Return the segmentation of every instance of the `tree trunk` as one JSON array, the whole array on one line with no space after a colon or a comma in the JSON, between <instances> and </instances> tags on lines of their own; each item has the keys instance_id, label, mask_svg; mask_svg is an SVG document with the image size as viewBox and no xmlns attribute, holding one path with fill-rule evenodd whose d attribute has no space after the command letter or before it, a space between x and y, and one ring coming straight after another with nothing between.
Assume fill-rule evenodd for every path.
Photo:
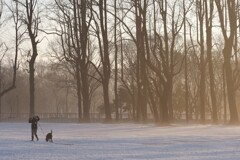
<instances>
[{"instance_id":1,"label":"tree trunk","mask_svg":"<svg viewBox=\"0 0 240 160\"><path fill-rule=\"evenodd\" d=\"M225 85L226 81L225 74L225 68L223 63L222 73L223 83L223 87L222 85L223 89L223 97L224 105L223 103L224 107L223 105L224 109L224 122L227 123L227 105L226 90L226 83Z\"/></svg>"},{"instance_id":2,"label":"tree trunk","mask_svg":"<svg viewBox=\"0 0 240 160\"><path fill-rule=\"evenodd\" d=\"M166 79L166 82L163 83L163 89L162 106L162 117L163 123L169 123L169 107L168 109L169 100L170 88L171 88L169 83L170 77L170 64L169 57L170 59L169 44L169 36L168 32L167 15L167 2L168 1L164 0L164 3L162 7L163 11L161 11L163 22L164 38L164 42L165 48L161 51L165 52L161 54L165 54L164 56L166 57L164 62L162 63L165 63L165 67L163 67L163 71L165 75Z\"/></svg>"},{"instance_id":3,"label":"tree trunk","mask_svg":"<svg viewBox=\"0 0 240 160\"><path fill-rule=\"evenodd\" d=\"M90 118L90 113L89 115L90 107L89 94L89 90L88 75L88 70L86 64L81 68L81 74L82 86L82 90L83 106L83 118L84 122L89 122Z\"/></svg>"},{"instance_id":4,"label":"tree trunk","mask_svg":"<svg viewBox=\"0 0 240 160\"><path fill-rule=\"evenodd\" d=\"M29 62L29 80L30 88L29 86L30 92L30 117L34 115L35 113L35 68L34 66L37 55L38 55L37 50L37 43L35 37L35 35L33 34L31 29L29 25L28 30L32 45L32 52L33 50L30 61Z\"/></svg>"},{"instance_id":5,"label":"tree trunk","mask_svg":"<svg viewBox=\"0 0 240 160\"><path fill-rule=\"evenodd\" d=\"M35 113L35 91L34 84L35 86L34 81L34 71L35 73L34 68L34 62L36 61L33 61L29 63L29 79L30 89L29 87L30 91L29 89L30 93L30 117L34 115Z\"/></svg>"},{"instance_id":6,"label":"tree trunk","mask_svg":"<svg viewBox=\"0 0 240 160\"><path fill-rule=\"evenodd\" d=\"M223 9L221 1L215 0L219 16L219 19L223 36L224 37L225 45L223 50L224 62L227 89L228 97L229 108L230 114L230 123L236 123L239 121L237 109L236 104L234 85L233 75L231 60L233 44L234 39L236 30L236 9L235 0L227 0L226 3L225 10L226 8L225 20L229 19L229 20L225 22L224 20L224 16ZM226 23L229 23L230 30L228 32L226 28L228 24Z\"/></svg>"},{"instance_id":7,"label":"tree trunk","mask_svg":"<svg viewBox=\"0 0 240 160\"><path fill-rule=\"evenodd\" d=\"M136 58L137 64L137 71L136 75L137 81L137 104L136 113L137 111L136 119L139 123L141 121L142 117L142 105L143 105L141 101L142 99L142 93L141 70L141 53L143 50L141 48L141 38L140 38L142 33L141 32L141 25L142 27L141 21L141 17L139 11L140 4L139 0L136 0L135 3L135 10L136 28L136 37L137 43L136 41L137 53L137 60Z\"/></svg>"},{"instance_id":8,"label":"tree trunk","mask_svg":"<svg viewBox=\"0 0 240 160\"><path fill-rule=\"evenodd\" d=\"M88 33L89 26L88 28L86 20L87 8L86 0L81 0L81 11L82 29L80 34L81 48L81 56L79 57L81 62L80 61L81 67L81 71L82 89L83 107L83 120L87 122L90 120L90 113L89 115L90 109L90 96L89 91L88 72L88 68L87 51ZM78 25L81 27L81 24Z\"/></svg>"},{"instance_id":9,"label":"tree trunk","mask_svg":"<svg viewBox=\"0 0 240 160\"><path fill-rule=\"evenodd\" d=\"M99 4L100 20L100 25L103 42L103 48L102 59L101 59L103 67L103 89L104 102L105 112L105 118L106 122L112 121L111 120L111 112L109 98L109 88L110 72L110 68L109 49L108 35L107 16L107 5L106 0L99 0Z\"/></svg>"},{"instance_id":10,"label":"tree trunk","mask_svg":"<svg viewBox=\"0 0 240 160\"><path fill-rule=\"evenodd\" d=\"M200 76L201 74L200 83L200 114L201 122L204 123L205 121L205 93L206 95L205 88L206 90L205 83L206 78L205 68L206 70L205 59L204 43L204 39L203 22L204 18L202 17L204 16L203 5L202 0L200 0L198 6L198 12L200 27L200 60Z\"/></svg>"},{"instance_id":11,"label":"tree trunk","mask_svg":"<svg viewBox=\"0 0 240 160\"><path fill-rule=\"evenodd\" d=\"M119 118L119 113L118 109L119 111L118 102L118 54L117 56L118 52L117 39L117 0L115 0L114 3L114 13L115 11L114 15L115 13L114 22L114 38L115 54L115 80L114 85L115 101L115 105L116 119L118 122Z\"/></svg>"},{"instance_id":12,"label":"tree trunk","mask_svg":"<svg viewBox=\"0 0 240 160\"><path fill-rule=\"evenodd\" d=\"M161 113L162 117L162 122L165 124L169 124L169 116L168 103L169 91L168 87L165 87L168 85L166 85L163 90L162 101L161 105L162 111Z\"/></svg>"},{"instance_id":13,"label":"tree trunk","mask_svg":"<svg viewBox=\"0 0 240 160\"><path fill-rule=\"evenodd\" d=\"M231 54L229 53L232 53L232 44L233 43L229 42L225 44L225 48L223 49L224 59L225 72L226 78L227 87L228 99L229 104L230 118L230 123L237 123L239 119L238 117L238 113L236 105L235 93L233 80L233 76L231 62Z\"/></svg>"},{"instance_id":14,"label":"tree trunk","mask_svg":"<svg viewBox=\"0 0 240 160\"><path fill-rule=\"evenodd\" d=\"M169 79L169 92L168 105L169 119L169 121L173 121L174 119L172 102L172 98L173 86L173 76L171 75ZM173 74L173 70L171 71L172 73L170 74ZM174 64L170 64L172 65ZM172 67L174 66L170 66Z\"/></svg>"},{"instance_id":15,"label":"tree trunk","mask_svg":"<svg viewBox=\"0 0 240 160\"><path fill-rule=\"evenodd\" d=\"M189 97L188 90L188 69L187 58L188 60L187 55L187 47L186 32L186 13L185 0L183 2L184 9L183 7L184 11L184 20L183 18L184 24L184 57L185 55L184 59L185 57L184 62L184 68L185 84L185 110L186 122L190 121L189 120L189 102L188 98L189 100L188 95Z\"/></svg>"},{"instance_id":16,"label":"tree trunk","mask_svg":"<svg viewBox=\"0 0 240 160\"><path fill-rule=\"evenodd\" d=\"M82 89L81 84L80 71L79 67L79 63L77 60L76 67L76 77L77 89L77 93L78 107L78 117L79 123L82 119L82 102L81 87Z\"/></svg>"},{"instance_id":17,"label":"tree trunk","mask_svg":"<svg viewBox=\"0 0 240 160\"><path fill-rule=\"evenodd\" d=\"M104 99L105 114L106 117L105 118L106 122L110 122L112 118L111 117L111 112L109 100L109 88L108 86L109 82L105 81L103 85Z\"/></svg>"},{"instance_id":18,"label":"tree trunk","mask_svg":"<svg viewBox=\"0 0 240 160\"><path fill-rule=\"evenodd\" d=\"M26 24L29 38L30 38L31 44L32 49L32 54L30 53L31 51L29 51L29 53L27 54L31 55L29 62L29 82L30 88L29 86L30 96L30 102L29 115L32 116L35 114L35 85L34 78L35 70L34 66L36 58L38 54L37 48L37 44L40 42L37 39L38 31L38 27L40 22L37 18L39 17L35 16L40 13L35 13L35 12L37 8L37 1L33 0L27 1L29 0L26 0L26 1L24 4L20 3L24 8L25 10L26 18L22 20Z\"/></svg>"},{"instance_id":19,"label":"tree trunk","mask_svg":"<svg viewBox=\"0 0 240 160\"><path fill-rule=\"evenodd\" d=\"M205 5L206 13L206 35L207 55L209 71L210 85L211 100L212 104L212 119L214 123L217 123L218 119L217 111L216 100L215 86L214 77L213 65L212 58L212 28L213 4L213 0L210 0L209 5L210 3L210 14L208 17L208 2L209 1L205 0Z\"/></svg>"},{"instance_id":20,"label":"tree trunk","mask_svg":"<svg viewBox=\"0 0 240 160\"><path fill-rule=\"evenodd\" d=\"M152 92L150 87L148 87L149 98L151 103L151 107L152 113L154 117L155 122L158 123L160 121L158 111L155 100L154 101L154 96Z\"/></svg>"}]
</instances>

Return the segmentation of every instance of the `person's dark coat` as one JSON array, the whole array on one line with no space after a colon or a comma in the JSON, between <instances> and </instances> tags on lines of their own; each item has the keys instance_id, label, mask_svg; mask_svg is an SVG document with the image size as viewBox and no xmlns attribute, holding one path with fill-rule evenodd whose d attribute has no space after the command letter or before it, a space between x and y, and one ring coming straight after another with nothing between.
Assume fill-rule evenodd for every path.
<instances>
[{"instance_id":1,"label":"person's dark coat","mask_svg":"<svg viewBox=\"0 0 240 160\"><path fill-rule=\"evenodd\" d=\"M37 119L35 119L33 118L31 126L32 129L37 129L37 125L38 127L37 122L38 122Z\"/></svg>"},{"instance_id":2,"label":"person's dark coat","mask_svg":"<svg viewBox=\"0 0 240 160\"><path fill-rule=\"evenodd\" d=\"M29 123L31 123L31 127L32 137L32 142L34 138L34 135L37 139L38 140L37 132L38 124L37 124L40 119L38 116L34 116L30 118L29 119Z\"/></svg>"}]
</instances>

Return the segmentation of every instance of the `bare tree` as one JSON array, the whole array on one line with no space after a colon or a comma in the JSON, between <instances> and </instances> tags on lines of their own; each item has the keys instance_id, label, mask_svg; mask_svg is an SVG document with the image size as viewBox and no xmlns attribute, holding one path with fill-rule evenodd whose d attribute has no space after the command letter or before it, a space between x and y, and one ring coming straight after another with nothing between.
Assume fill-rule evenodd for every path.
<instances>
[{"instance_id":1,"label":"bare tree","mask_svg":"<svg viewBox=\"0 0 240 160\"><path fill-rule=\"evenodd\" d=\"M38 50L37 46L39 42L41 41L37 40L38 34L39 25L41 21L39 15L37 0L26 0L25 2L21 2L17 0L17 2L23 6L25 10L24 12L26 16L23 20L27 28L29 38L30 38L32 50L28 53L30 57L30 60L28 61L29 65L29 71L30 97L30 113L29 111L30 116L33 116L35 113L35 78L34 80L35 74L35 62L36 58L38 55Z\"/></svg>"},{"instance_id":2,"label":"bare tree","mask_svg":"<svg viewBox=\"0 0 240 160\"><path fill-rule=\"evenodd\" d=\"M205 84L206 78L206 62L207 62L205 57L204 42L204 9L205 9L204 5L203 0L197 0L196 3L196 11L198 19L197 22L197 31L199 28L199 32L197 33L198 37L198 39L197 40L200 47L200 65L199 67L201 76L200 79L200 114L202 123L206 122L205 121L205 115L206 109L205 109L206 89L206 82Z\"/></svg>"},{"instance_id":3,"label":"bare tree","mask_svg":"<svg viewBox=\"0 0 240 160\"><path fill-rule=\"evenodd\" d=\"M89 66L89 61L90 53L87 52L87 44L89 41L89 28L91 24L92 16L92 1L83 0L83 1L76 0L70 1L64 1L54 0L58 10L54 14L58 15L54 19L60 26L60 31L57 31L60 36L63 53L65 60L73 66L75 71L74 78L75 76L77 86L78 106L78 115L79 120L89 121L90 119L89 110L90 112L90 101Z\"/></svg>"},{"instance_id":4,"label":"bare tree","mask_svg":"<svg viewBox=\"0 0 240 160\"><path fill-rule=\"evenodd\" d=\"M138 121L142 121L144 122L147 118L147 71L147 67L145 59L148 53L147 47L149 47L147 43L148 38L147 35L146 21L147 7L147 1L143 0L136 0L133 4L135 11L134 11L136 23L136 36L135 40L137 53L136 62L136 70L137 90L137 107L136 109L137 113L137 117L136 117Z\"/></svg>"},{"instance_id":5,"label":"bare tree","mask_svg":"<svg viewBox=\"0 0 240 160\"><path fill-rule=\"evenodd\" d=\"M188 65L188 53L190 48L192 48L192 46L190 47L187 46L187 28L189 25L189 29L191 33L191 29L192 23L191 25L188 19L187 15L192 9L192 5L194 2L195 1L190 1L187 6L186 0L183 0L183 33L184 52L184 71L185 85L184 83L185 89L185 113L187 123L189 119L190 118L189 115L190 108L189 101L189 83L188 76L189 72Z\"/></svg>"},{"instance_id":6,"label":"bare tree","mask_svg":"<svg viewBox=\"0 0 240 160\"><path fill-rule=\"evenodd\" d=\"M186 36L187 32L186 31L186 13L185 0L183 0L183 13L184 11L183 15L184 29L183 37L184 35L184 47L185 59L184 63L185 69L184 67L185 75L185 104L186 108L185 112L186 116L186 120L188 123L189 117L189 98L188 83L188 71L187 56L187 41Z\"/></svg>"},{"instance_id":7,"label":"bare tree","mask_svg":"<svg viewBox=\"0 0 240 160\"><path fill-rule=\"evenodd\" d=\"M18 66L18 58L19 46L22 41L23 32L20 35L19 30L22 25L22 24L19 19L19 14L18 3L16 3L15 6L15 8L12 6L7 5L8 8L11 12L14 23L15 33L15 54L13 62L13 69L12 82L11 86L8 87L3 90L2 91L1 76L1 64L4 57L5 53L3 55L0 60L0 120L1 118L1 97L12 90L16 88L16 77ZM3 3L2 5L2 1L0 1L0 17L1 19L1 14L2 8L1 10ZM1 49L1 46L4 44L1 44L0 47ZM7 49L7 47L5 51L6 53Z\"/></svg>"},{"instance_id":8,"label":"bare tree","mask_svg":"<svg viewBox=\"0 0 240 160\"><path fill-rule=\"evenodd\" d=\"M114 84L115 100L115 104L116 116L116 120L120 119L119 118L119 114L118 99L118 52L117 37L117 0L115 0L114 3L114 15L115 13L114 20L114 38L115 54L115 80Z\"/></svg>"},{"instance_id":9,"label":"bare tree","mask_svg":"<svg viewBox=\"0 0 240 160\"><path fill-rule=\"evenodd\" d=\"M208 1L206 0L204 1L205 7L205 12L206 28L206 40L207 52L208 68L209 70L210 86L211 99L212 105L212 118L214 123L216 123L218 119L217 112L216 98L215 87L214 73L213 69L212 54L212 27L214 3L214 1L212 0Z\"/></svg>"},{"instance_id":10,"label":"bare tree","mask_svg":"<svg viewBox=\"0 0 240 160\"><path fill-rule=\"evenodd\" d=\"M0 0L0 18L1 18L3 10L3 2L4 1Z\"/></svg>"},{"instance_id":11,"label":"bare tree","mask_svg":"<svg viewBox=\"0 0 240 160\"><path fill-rule=\"evenodd\" d=\"M80 6L77 11L80 12L79 18L78 16L80 22L78 22L79 24L80 35L81 53L79 57L80 61L81 76L82 86L83 106L83 118L85 121L89 121L90 117L89 118L90 102L90 96L88 75L89 63L89 58L87 52L87 48L88 36L89 29L91 20L92 20L92 14L91 10L90 13L87 11L92 9L92 4L91 0L90 2L86 0L81 0L81 2L80 2L77 0L74 5ZM91 15L88 22L87 21L87 14L91 14ZM74 21L77 22L77 20Z\"/></svg>"},{"instance_id":12,"label":"bare tree","mask_svg":"<svg viewBox=\"0 0 240 160\"><path fill-rule=\"evenodd\" d=\"M107 0L99 0L98 6L99 10L99 23L101 32L102 44L99 34L99 30L98 33L98 37L100 52L101 61L103 69L102 79L103 91L104 103L105 113L105 117L106 121L111 121L112 117L111 116L110 104L109 99L109 84L111 68L110 64L109 53L108 31L107 12ZM102 47L103 45L103 49Z\"/></svg>"},{"instance_id":13,"label":"bare tree","mask_svg":"<svg viewBox=\"0 0 240 160\"><path fill-rule=\"evenodd\" d=\"M237 123L239 119L236 104L234 85L234 78L231 60L233 48L233 44L236 30L236 7L235 0L229 0L225 1L225 7L222 1L215 0L215 3L217 7L218 15L224 40L225 44L224 45L223 51L224 61L224 66L226 77L226 84L228 96L228 100L230 113L230 123ZM224 7L226 8L226 12L224 12ZM227 27L229 24L229 30ZM224 17L224 13L225 15L227 17Z\"/></svg>"}]
</instances>

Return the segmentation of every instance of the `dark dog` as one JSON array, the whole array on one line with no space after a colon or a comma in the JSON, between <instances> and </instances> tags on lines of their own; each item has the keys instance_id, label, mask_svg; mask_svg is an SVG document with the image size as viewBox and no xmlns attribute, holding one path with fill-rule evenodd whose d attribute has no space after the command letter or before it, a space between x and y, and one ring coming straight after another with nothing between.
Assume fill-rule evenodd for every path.
<instances>
[{"instance_id":1,"label":"dark dog","mask_svg":"<svg viewBox=\"0 0 240 160\"><path fill-rule=\"evenodd\" d=\"M53 142L52 137L52 129L51 132L46 135L46 142Z\"/></svg>"}]
</instances>

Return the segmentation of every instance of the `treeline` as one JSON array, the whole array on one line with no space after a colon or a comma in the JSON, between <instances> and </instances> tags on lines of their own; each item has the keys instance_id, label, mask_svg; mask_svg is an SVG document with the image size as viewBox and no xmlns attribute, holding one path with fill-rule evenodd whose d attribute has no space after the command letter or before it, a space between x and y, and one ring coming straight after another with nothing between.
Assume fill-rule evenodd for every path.
<instances>
[{"instance_id":1,"label":"treeline","mask_svg":"<svg viewBox=\"0 0 240 160\"><path fill-rule=\"evenodd\" d=\"M163 123L167 124L179 119L183 119L187 121L198 120L203 123L207 120L216 123L223 120L235 123L239 122L237 97L240 82L239 77L240 73L238 67L240 22L239 5L238 0L168 0L115 0L111 1L103 0L56 0L52 2L39 2L35 0L28 0L24 1L18 0L6 5L11 12L15 23L16 39L15 38L16 57L19 46L25 44L28 38L31 48L26 54L27 58L29 76L30 110L30 115L35 114L35 61L37 57L42 39L42 35L52 39L47 50L52 65L56 65L58 74L62 75L61 81L69 76L76 92L77 110L79 121L90 121L90 116L92 105L92 95L101 89L102 109L106 121L112 121L113 117L118 121L121 117L122 107L127 105L126 110L135 121L144 122L148 120L148 115L151 114L156 123ZM128 97L121 95L124 93Z\"/></svg>"}]
</instances>

